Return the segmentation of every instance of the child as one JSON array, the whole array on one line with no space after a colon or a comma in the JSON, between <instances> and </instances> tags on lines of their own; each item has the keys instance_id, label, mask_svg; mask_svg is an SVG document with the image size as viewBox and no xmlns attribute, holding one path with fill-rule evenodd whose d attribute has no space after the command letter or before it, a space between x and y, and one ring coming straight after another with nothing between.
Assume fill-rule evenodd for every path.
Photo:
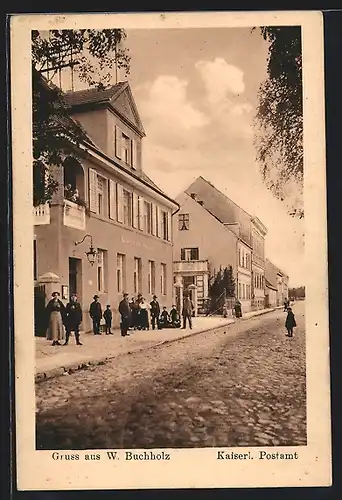
<instances>
[{"instance_id":1,"label":"child","mask_svg":"<svg viewBox=\"0 0 342 500\"><path fill-rule=\"evenodd\" d=\"M288 334L287 332L286 336L291 337L293 336L293 328L297 326L296 323L294 314L291 307L288 307L287 310L287 316L285 324Z\"/></svg>"},{"instance_id":2,"label":"child","mask_svg":"<svg viewBox=\"0 0 342 500\"><path fill-rule=\"evenodd\" d=\"M103 316L105 320L105 334L112 334L111 330L112 320L112 312L110 308L110 305L107 305L106 308L105 313L104 311Z\"/></svg>"},{"instance_id":3,"label":"child","mask_svg":"<svg viewBox=\"0 0 342 500\"><path fill-rule=\"evenodd\" d=\"M163 310L160 316L160 324L162 328L167 328L169 325L169 316L166 308L164 305Z\"/></svg>"},{"instance_id":4,"label":"child","mask_svg":"<svg viewBox=\"0 0 342 500\"><path fill-rule=\"evenodd\" d=\"M180 319L176 306L177 305L173 305L171 310L170 313L171 326L174 328L179 328L181 325Z\"/></svg>"}]
</instances>

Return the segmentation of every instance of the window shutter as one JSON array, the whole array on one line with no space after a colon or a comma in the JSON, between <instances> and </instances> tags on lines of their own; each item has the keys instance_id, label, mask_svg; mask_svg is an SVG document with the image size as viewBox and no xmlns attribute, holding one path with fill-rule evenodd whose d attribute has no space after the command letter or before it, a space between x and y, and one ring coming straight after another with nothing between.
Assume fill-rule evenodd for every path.
<instances>
[{"instance_id":1,"label":"window shutter","mask_svg":"<svg viewBox=\"0 0 342 500\"><path fill-rule=\"evenodd\" d=\"M155 235L158 236L160 235L159 230L159 224L158 220L159 222L158 215L158 205L154 205L155 219L155 227L156 231Z\"/></svg>"},{"instance_id":2,"label":"window shutter","mask_svg":"<svg viewBox=\"0 0 342 500\"><path fill-rule=\"evenodd\" d=\"M108 207L109 205L109 218L113 220L117 219L116 218L116 184L113 180L109 179L109 191L108 195L109 201Z\"/></svg>"},{"instance_id":3,"label":"window shutter","mask_svg":"<svg viewBox=\"0 0 342 500\"><path fill-rule=\"evenodd\" d=\"M152 233L153 235L157 235L157 230L156 209L156 205L152 203L151 211L152 227Z\"/></svg>"},{"instance_id":4,"label":"window shutter","mask_svg":"<svg viewBox=\"0 0 342 500\"><path fill-rule=\"evenodd\" d=\"M171 218L171 213L169 210L167 213L167 222L168 226L167 231L167 241L171 242L171 234L172 228L171 223L172 225Z\"/></svg>"},{"instance_id":5,"label":"window shutter","mask_svg":"<svg viewBox=\"0 0 342 500\"><path fill-rule=\"evenodd\" d=\"M163 221L162 216L163 218L163 214L161 209L158 205L158 221L157 225L158 231L158 236L161 238L163 238L162 225Z\"/></svg>"},{"instance_id":6,"label":"window shutter","mask_svg":"<svg viewBox=\"0 0 342 500\"><path fill-rule=\"evenodd\" d=\"M131 165L134 170L135 169L137 168L137 141L134 139L132 139L131 142L131 160L132 158Z\"/></svg>"},{"instance_id":7,"label":"window shutter","mask_svg":"<svg viewBox=\"0 0 342 500\"><path fill-rule=\"evenodd\" d=\"M120 158L121 160L122 156L122 132L119 126L116 125L115 128L115 151L116 157Z\"/></svg>"},{"instance_id":8,"label":"window shutter","mask_svg":"<svg viewBox=\"0 0 342 500\"><path fill-rule=\"evenodd\" d=\"M139 228L139 211L138 200L138 196L137 194L133 192L133 217L132 219L134 228Z\"/></svg>"},{"instance_id":9,"label":"window shutter","mask_svg":"<svg viewBox=\"0 0 342 500\"><path fill-rule=\"evenodd\" d=\"M182 248L181 251L181 260L184 261L185 259L185 248Z\"/></svg>"},{"instance_id":10,"label":"window shutter","mask_svg":"<svg viewBox=\"0 0 342 500\"><path fill-rule=\"evenodd\" d=\"M123 187L119 184L117 184L117 220L122 223L123 221L124 216L123 215Z\"/></svg>"},{"instance_id":11,"label":"window shutter","mask_svg":"<svg viewBox=\"0 0 342 500\"><path fill-rule=\"evenodd\" d=\"M144 229L144 201L143 197L139 196L138 197L139 216L138 225L139 229L143 231Z\"/></svg>"},{"instance_id":12,"label":"window shutter","mask_svg":"<svg viewBox=\"0 0 342 500\"><path fill-rule=\"evenodd\" d=\"M191 260L199 260L199 249L197 248L191 248Z\"/></svg>"},{"instance_id":13,"label":"window shutter","mask_svg":"<svg viewBox=\"0 0 342 500\"><path fill-rule=\"evenodd\" d=\"M97 173L94 169L89 169L89 207L90 211L96 213L97 211Z\"/></svg>"}]
</instances>

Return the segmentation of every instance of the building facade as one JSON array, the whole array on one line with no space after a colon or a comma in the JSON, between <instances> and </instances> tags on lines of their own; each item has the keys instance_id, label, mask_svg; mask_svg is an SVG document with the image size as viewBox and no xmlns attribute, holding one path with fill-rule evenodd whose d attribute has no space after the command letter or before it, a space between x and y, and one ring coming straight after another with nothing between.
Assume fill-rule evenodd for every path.
<instances>
[{"instance_id":1,"label":"building facade","mask_svg":"<svg viewBox=\"0 0 342 500\"><path fill-rule=\"evenodd\" d=\"M234 232L238 239L237 254L237 260L238 264L236 277L237 285L236 294L242 304L243 310L247 312L251 309L262 309L265 305L265 238L267 234L267 229L258 218L252 216L221 192L207 180L200 176L187 188L186 192L191 195L196 196L207 210L225 226L229 228Z\"/></svg>"},{"instance_id":2,"label":"building facade","mask_svg":"<svg viewBox=\"0 0 342 500\"><path fill-rule=\"evenodd\" d=\"M284 302L288 297L288 283L289 277L267 258L265 261L265 289L266 301L269 307L276 306L282 306Z\"/></svg>"},{"instance_id":3,"label":"building facade","mask_svg":"<svg viewBox=\"0 0 342 500\"><path fill-rule=\"evenodd\" d=\"M232 266L234 278L237 274L237 258L238 238L230 228L226 227L204 208L200 201L185 192L175 198L181 208L173 218L173 232L174 242L173 253L175 281L182 286L184 291L189 291L193 296L197 311L201 311L204 302L208 297L210 281L220 269Z\"/></svg>"},{"instance_id":4,"label":"building facade","mask_svg":"<svg viewBox=\"0 0 342 500\"><path fill-rule=\"evenodd\" d=\"M108 303L112 306L114 327L119 325L118 305L124 291L135 297L140 292L149 302L156 293L161 304L171 308L173 292L172 245L172 214L178 210L177 203L160 190L144 172L141 159L142 143L145 133L129 86L127 82L118 84L105 91L92 89L64 94L71 117L79 122L90 139L82 143L78 152L78 160L66 158L63 167L50 168L59 185L49 204L34 208L34 277L38 286L42 276L52 272L60 278L59 285L63 300L68 300L71 293L77 293L84 312L83 330L90 330L89 306L96 293L104 308ZM88 261L86 253L91 245L96 249L96 262L92 266ZM74 198L66 195L66 186L78 194Z\"/></svg>"},{"instance_id":5,"label":"building facade","mask_svg":"<svg viewBox=\"0 0 342 500\"><path fill-rule=\"evenodd\" d=\"M253 249L252 256L252 284L253 288L252 293L252 309L261 309L265 307L265 239L267 232L266 228L258 218L254 217L251 220L251 227L252 249Z\"/></svg>"}]
</instances>

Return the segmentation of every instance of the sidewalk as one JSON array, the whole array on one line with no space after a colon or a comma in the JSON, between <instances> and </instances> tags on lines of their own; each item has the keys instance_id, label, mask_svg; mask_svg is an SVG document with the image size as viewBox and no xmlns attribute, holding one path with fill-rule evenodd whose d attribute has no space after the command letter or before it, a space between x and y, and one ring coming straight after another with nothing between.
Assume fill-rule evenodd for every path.
<instances>
[{"instance_id":1,"label":"sidewalk","mask_svg":"<svg viewBox=\"0 0 342 500\"><path fill-rule=\"evenodd\" d=\"M174 341L195 334L234 323L236 319L213 316L214 317L197 317L193 319L193 329L173 329L141 331L130 332L129 337L121 337L119 330L114 330L112 335L100 335L96 336L91 333L81 334L82 346L77 346L73 334L69 341L69 346L54 347L43 337L35 337L36 347L36 381L61 375L87 366L101 364L109 360L125 354L129 354L150 348L157 345ZM261 315L276 310L274 309L264 309L244 314L242 320Z\"/></svg>"}]
</instances>

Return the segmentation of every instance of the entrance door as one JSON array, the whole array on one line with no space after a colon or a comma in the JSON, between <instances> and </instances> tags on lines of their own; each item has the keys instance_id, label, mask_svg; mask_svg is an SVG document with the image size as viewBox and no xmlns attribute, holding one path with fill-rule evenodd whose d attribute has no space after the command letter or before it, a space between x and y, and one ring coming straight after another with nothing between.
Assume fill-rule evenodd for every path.
<instances>
[{"instance_id":1,"label":"entrance door","mask_svg":"<svg viewBox=\"0 0 342 500\"><path fill-rule=\"evenodd\" d=\"M183 283L184 291L189 291L188 289L190 285L194 285L195 283L195 276L183 276Z\"/></svg>"},{"instance_id":2,"label":"entrance door","mask_svg":"<svg viewBox=\"0 0 342 500\"><path fill-rule=\"evenodd\" d=\"M79 300L81 301L82 291L82 260L75 258L69 258L69 295L73 294L73 293L77 294Z\"/></svg>"}]
</instances>

